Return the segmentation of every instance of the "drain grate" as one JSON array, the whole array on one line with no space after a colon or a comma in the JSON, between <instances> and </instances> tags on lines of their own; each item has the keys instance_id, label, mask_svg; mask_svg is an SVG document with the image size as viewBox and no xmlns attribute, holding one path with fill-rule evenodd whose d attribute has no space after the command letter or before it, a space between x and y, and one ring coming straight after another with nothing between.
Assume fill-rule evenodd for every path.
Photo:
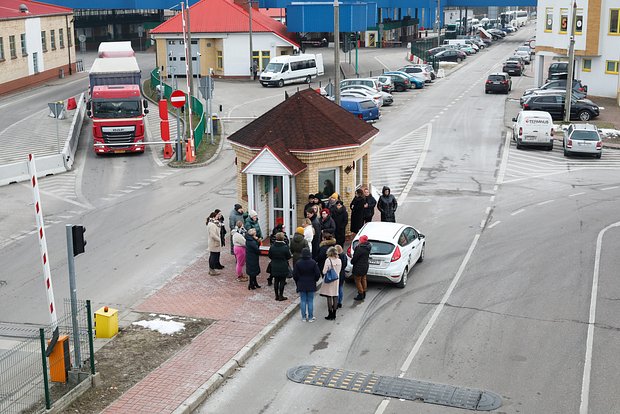
<instances>
[{"instance_id":1,"label":"drain grate","mask_svg":"<svg viewBox=\"0 0 620 414\"><path fill-rule=\"evenodd\" d=\"M501 397L493 392L410 379L392 377L324 367L303 365L292 368L287 371L287 377L292 381L304 384L364 393L409 400L420 400L427 403L480 411L489 411L499 408L502 404Z\"/></svg>"}]
</instances>

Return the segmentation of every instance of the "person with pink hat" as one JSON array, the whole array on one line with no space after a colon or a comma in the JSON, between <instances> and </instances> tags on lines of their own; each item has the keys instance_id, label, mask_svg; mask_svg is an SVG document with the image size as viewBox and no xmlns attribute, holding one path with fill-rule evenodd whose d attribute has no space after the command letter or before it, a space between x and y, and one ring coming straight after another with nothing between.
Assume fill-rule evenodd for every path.
<instances>
[{"instance_id":1,"label":"person with pink hat","mask_svg":"<svg viewBox=\"0 0 620 414\"><path fill-rule=\"evenodd\" d=\"M353 256L351 262L353 266L352 271L358 292L358 294L353 300L359 301L364 300L366 296L367 286L367 274L369 267L369 258L371 250L371 246L366 235L362 235L359 239L356 247L355 247Z\"/></svg>"}]
</instances>

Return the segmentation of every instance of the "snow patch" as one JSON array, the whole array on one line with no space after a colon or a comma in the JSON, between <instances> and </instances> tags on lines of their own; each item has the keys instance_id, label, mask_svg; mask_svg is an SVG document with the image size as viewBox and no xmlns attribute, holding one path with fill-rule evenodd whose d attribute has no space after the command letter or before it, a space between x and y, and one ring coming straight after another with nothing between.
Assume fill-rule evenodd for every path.
<instances>
[{"instance_id":1,"label":"snow patch","mask_svg":"<svg viewBox=\"0 0 620 414\"><path fill-rule=\"evenodd\" d=\"M173 318L174 317L167 315L163 314L159 314L161 315L157 315L161 318L165 320L172 320Z\"/></svg>"},{"instance_id":2,"label":"snow patch","mask_svg":"<svg viewBox=\"0 0 620 414\"><path fill-rule=\"evenodd\" d=\"M132 325L137 325L149 329L160 332L162 334L166 334L171 335L175 333L185 329L185 325L184 323L156 318L156 319L148 321L144 320L137 321L132 323Z\"/></svg>"},{"instance_id":3,"label":"snow patch","mask_svg":"<svg viewBox=\"0 0 620 414\"><path fill-rule=\"evenodd\" d=\"M601 129L601 135L604 137L611 138L616 137L620 137L620 132L619 130L611 129Z\"/></svg>"}]
</instances>

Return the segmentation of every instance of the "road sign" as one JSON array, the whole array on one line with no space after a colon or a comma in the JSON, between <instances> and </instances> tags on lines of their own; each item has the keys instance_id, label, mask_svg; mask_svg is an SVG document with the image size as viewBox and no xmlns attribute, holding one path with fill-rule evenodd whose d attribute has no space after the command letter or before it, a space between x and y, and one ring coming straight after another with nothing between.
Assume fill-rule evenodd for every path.
<instances>
[{"instance_id":1,"label":"road sign","mask_svg":"<svg viewBox=\"0 0 620 414\"><path fill-rule=\"evenodd\" d=\"M179 90L174 90L176 91L173 91L170 97L170 101L173 106L179 108L184 106L186 102L186 98L184 93L183 92Z\"/></svg>"}]
</instances>

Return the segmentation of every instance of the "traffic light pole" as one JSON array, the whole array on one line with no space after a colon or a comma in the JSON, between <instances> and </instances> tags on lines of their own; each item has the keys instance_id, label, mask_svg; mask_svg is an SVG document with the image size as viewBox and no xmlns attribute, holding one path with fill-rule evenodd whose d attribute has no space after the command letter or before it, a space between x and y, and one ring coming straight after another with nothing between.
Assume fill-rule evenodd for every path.
<instances>
[{"instance_id":1,"label":"traffic light pole","mask_svg":"<svg viewBox=\"0 0 620 414\"><path fill-rule=\"evenodd\" d=\"M79 370L81 366L80 344L79 339L79 328L77 316L77 290L75 277L74 254L73 234L72 230L73 226L70 224L66 224L67 254L69 275L70 291L71 313L74 348L74 362L73 366L75 370Z\"/></svg>"}]
</instances>

